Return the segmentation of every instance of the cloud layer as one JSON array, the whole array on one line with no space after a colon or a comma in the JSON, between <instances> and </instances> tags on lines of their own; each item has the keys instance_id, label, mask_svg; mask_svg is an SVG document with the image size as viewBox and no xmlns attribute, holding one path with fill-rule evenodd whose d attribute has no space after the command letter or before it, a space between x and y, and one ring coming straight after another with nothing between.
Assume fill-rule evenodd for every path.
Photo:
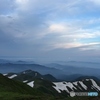
<instances>
[{"instance_id":1,"label":"cloud layer","mask_svg":"<svg viewBox=\"0 0 100 100\"><path fill-rule=\"evenodd\" d=\"M91 56L99 57L100 43L100 19L99 15L100 7L100 1L98 0L83 0L85 1L79 0L0 0L0 51L0 55L3 56L26 56L38 58L50 59L54 58L56 60L58 58L61 60L64 58L65 60L70 57L75 58L76 60L76 55L83 56L82 54L83 52L86 57L90 57L89 51L91 51ZM56 55L55 56L59 55L57 58L52 55L55 53ZM62 53L57 54L55 52L59 52L59 51ZM73 52L77 52L76 53L72 55Z\"/></svg>"}]
</instances>

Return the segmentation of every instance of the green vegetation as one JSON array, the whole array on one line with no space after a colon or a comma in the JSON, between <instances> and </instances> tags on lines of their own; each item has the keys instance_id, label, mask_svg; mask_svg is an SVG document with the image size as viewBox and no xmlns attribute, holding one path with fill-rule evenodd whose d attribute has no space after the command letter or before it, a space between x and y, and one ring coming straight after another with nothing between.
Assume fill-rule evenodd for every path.
<instances>
[{"instance_id":1,"label":"green vegetation","mask_svg":"<svg viewBox=\"0 0 100 100\"><path fill-rule=\"evenodd\" d=\"M40 79L36 79L34 85L35 85L34 88L32 88L29 86L21 82L9 79L6 77L0 74L0 100L100 100L100 98L98 97L72 97L74 98L70 97L67 97L67 95L65 92L64 95L59 94L53 87L52 89L53 84L49 81Z\"/></svg>"},{"instance_id":2,"label":"green vegetation","mask_svg":"<svg viewBox=\"0 0 100 100\"><path fill-rule=\"evenodd\" d=\"M38 91L35 89L34 89L27 85L21 82L12 80L7 78L8 77L4 77L4 76L0 74L0 100L33 100L31 99L36 100L41 100L38 98L45 96L42 92Z\"/></svg>"},{"instance_id":3,"label":"green vegetation","mask_svg":"<svg viewBox=\"0 0 100 100\"><path fill-rule=\"evenodd\" d=\"M0 100L32 100L30 99L34 97L33 96L26 94L28 95L24 94L17 93L11 92L0 92Z\"/></svg>"},{"instance_id":4,"label":"green vegetation","mask_svg":"<svg viewBox=\"0 0 100 100\"><path fill-rule=\"evenodd\" d=\"M3 76L4 75L0 75L0 92L13 92L25 94L33 94L34 93L33 89L25 84L21 83L23 82L16 81L9 79L8 78Z\"/></svg>"},{"instance_id":5,"label":"green vegetation","mask_svg":"<svg viewBox=\"0 0 100 100\"><path fill-rule=\"evenodd\" d=\"M54 96L58 96L56 97L61 96L57 94L59 93L51 86L53 86L55 85L51 82L47 80L41 79L35 79L34 86L34 88L46 94L53 95Z\"/></svg>"}]
</instances>

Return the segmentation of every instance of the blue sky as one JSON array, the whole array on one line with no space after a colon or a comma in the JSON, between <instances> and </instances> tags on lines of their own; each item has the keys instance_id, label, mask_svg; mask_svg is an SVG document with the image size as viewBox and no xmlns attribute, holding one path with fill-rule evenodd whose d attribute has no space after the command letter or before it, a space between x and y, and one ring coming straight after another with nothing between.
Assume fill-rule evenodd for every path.
<instances>
[{"instance_id":1,"label":"blue sky","mask_svg":"<svg viewBox=\"0 0 100 100\"><path fill-rule=\"evenodd\" d=\"M60 61L75 60L80 61L78 60L85 61L100 61L100 52L99 54L100 48L100 0L0 0L0 57L7 57L28 58L33 58L33 60L46 62L47 61Z\"/></svg>"}]
</instances>

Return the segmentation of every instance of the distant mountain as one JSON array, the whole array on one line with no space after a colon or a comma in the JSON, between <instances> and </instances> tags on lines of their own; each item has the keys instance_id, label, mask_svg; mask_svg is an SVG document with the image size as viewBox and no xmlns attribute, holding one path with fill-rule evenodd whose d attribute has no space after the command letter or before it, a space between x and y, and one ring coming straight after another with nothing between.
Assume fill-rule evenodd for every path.
<instances>
[{"instance_id":1,"label":"distant mountain","mask_svg":"<svg viewBox=\"0 0 100 100\"><path fill-rule=\"evenodd\" d=\"M69 75L63 76L63 80L68 81L73 81L80 77L84 76L80 74L71 74L73 75Z\"/></svg>"},{"instance_id":2,"label":"distant mountain","mask_svg":"<svg viewBox=\"0 0 100 100\"><path fill-rule=\"evenodd\" d=\"M62 70L64 66L64 65L56 63L51 63L49 64L45 64L45 66L47 66L51 68L55 68L60 69Z\"/></svg>"},{"instance_id":3,"label":"distant mountain","mask_svg":"<svg viewBox=\"0 0 100 100\"><path fill-rule=\"evenodd\" d=\"M30 81L34 81L36 79L42 79L52 81L57 81L57 79L53 76L49 74L43 75L42 75L36 71L28 70L23 71L18 73L12 73L2 74L5 76L11 79L12 79L24 82L25 83L29 83Z\"/></svg>"},{"instance_id":4,"label":"distant mountain","mask_svg":"<svg viewBox=\"0 0 100 100\"><path fill-rule=\"evenodd\" d=\"M94 68L100 68L100 63L98 62L91 62L79 61L63 61L59 62L56 62L57 64L64 65L77 67L81 67Z\"/></svg>"},{"instance_id":5,"label":"distant mountain","mask_svg":"<svg viewBox=\"0 0 100 100\"><path fill-rule=\"evenodd\" d=\"M46 66L49 66L51 68L55 68L61 70L65 73L66 73L67 76L70 75L68 76L73 75L77 75L75 74L79 75L77 74L84 76L84 75L87 76L85 75L89 76L87 75L91 76L95 76L99 78L100 74L100 63L96 63L86 62L79 62L71 61L73 62L68 62L64 63L62 62L58 63L60 62L56 63L46 64Z\"/></svg>"},{"instance_id":6,"label":"distant mountain","mask_svg":"<svg viewBox=\"0 0 100 100\"><path fill-rule=\"evenodd\" d=\"M57 78L59 78L63 75L66 75L66 71L65 73L62 71L58 69L54 68L50 68L42 65L36 64L15 64L11 63L7 63L5 64L0 64L0 72L3 73L16 72L14 73L18 72L22 72L21 71L30 69L38 72L41 74L45 75L46 74L50 74Z\"/></svg>"},{"instance_id":7,"label":"distant mountain","mask_svg":"<svg viewBox=\"0 0 100 100\"><path fill-rule=\"evenodd\" d=\"M9 63L11 61L8 60L0 59L0 64Z\"/></svg>"},{"instance_id":8,"label":"distant mountain","mask_svg":"<svg viewBox=\"0 0 100 100\"><path fill-rule=\"evenodd\" d=\"M92 79L98 81L96 82L100 82L100 78L98 78L94 76L81 76L77 78L73 81L78 81L88 79Z\"/></svg>"},{"instance_id":9,"label":"distant mountain","mask_svg":"<svg viewBox=\"0 0 100 100\"><path fill-rule=\"evenodd\" d=\"M16 64L35 64L35 62L33 61L25 61L21 60L15 61L12 60L0 59L0 64L5 64L9 63Z\"/></svg>"},{"instance_id":10,"label":"distant mountain","mask_svg":"<svg viewBox=\"0 0 100 100\"><path fill-rule=\"evenodd\" d=\"M24 70L28 70L29 69L39 72L39 73L44 75L46 74L50 74L57 78L57 79L64 80L69 80L71 81L81 76L96 76L98 79L100 76L100 68L96 66L96 65L100 66L100 63L86 62L78 62L74 61L64 62L53 63L44 65L36 64L34 63L36 62L31 61L33 62L21 61L22 60L16 61L10 61L1 59L0 61L3 63L0 63L0 73L4 73L15 72L15 73L20 72Z\"/></svg>"},{"instance_id":11,"label":"distant mountain","mask_svg":"<svg viewBox=\"0 0 100 100\"><path fill-rule=\"evenodd\" d=\"M35 64L35 62L33 61L27 61L17 60L19 61L14 61L13 64Z\"/></svg>"}]
</instances>

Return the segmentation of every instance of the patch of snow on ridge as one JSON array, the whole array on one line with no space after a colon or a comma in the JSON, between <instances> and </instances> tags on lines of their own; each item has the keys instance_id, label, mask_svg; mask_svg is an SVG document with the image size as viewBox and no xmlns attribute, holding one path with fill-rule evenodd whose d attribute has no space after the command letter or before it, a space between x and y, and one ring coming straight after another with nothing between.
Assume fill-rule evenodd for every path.
<instances>
[{"instance_id":1,"label":"patch of snow on ridge","mask_svg":"<svg viewBox=\"0 0 100 100\"><path fill-rule=\"evenodd\" d=\"M67 93L71 92L67 89L70 88L72 91L77 90L78 87L81 91L82 89L78 84L78 82L79 82L82 87L83 87L86 91L88 87L81 81L76 81L77 82L71 82L73 83L69 82L53 82L54 85L56 85L52 87L55 89L60 93L62 93L60 92L65 90ZM97 86L96 85L96 87L97 87Z\"/></svg>"},{"instance_id":2,"label":"patch of snow on ridge","mask_svg":"<svg viewBox=\"0 0 100 100\"><path fill-rule=\"evenodd\" d=\"M70 82L66 82L66 86L67 86L73 90L74 89L76 89L76 87L74 87L74 85Z\"/></svg>"},{"instance_id":3,"label":"patch of snow on ridge","mask_svg":"<svg viewBox=\"0 0 100 100\"><path fill-rule=\"evenodd\" d=\"M61 82L52 82L57 86L53 86L53 88L54 88L60 93L62 92L60 90L64 91L62 90L64 90L69 93L69 90L66 88L68 87L73 90L74 89L76 89L76 87L74 87L74 85L70 82L63 82L65 83Z\"/></svg>"},{"instance_id":4,"label":"patch of snow on ridge","mask_svg":"<svg viewBox=\"0 0 100 100\"><path fill-rule=\"evenodd\" d=\"M29 82L27 81L29 80L25 80L25 81L22 82L24 83Z\"/></svg>"},{"instance_id":5,"label":"patch of snow on ridge","mask_svg":"<svg viewBox=\"0 0 100 100\"><path fill-rule=\"evenodd\" d=\"M9 75L7 74L3 74L3 76Z\"/></svg>"},{"instance_id":6,"label":"patch of snow on ridge","mask_svg":"<svg viewBox=\"0 0 100 100\"><path fill-rule=\"evenodd\" d=\"M34 87L34 81L30 82L26 84L30 86L30 87Z\"/></svg>"},{"instance_id":7,"label":"patch of snow on ridge","mask_svg":"<svg viewBox=\"0 0 100 100\"><path fill-rule=\"evenodd\" d=\"M15 73L14 75L7 77L11 79L17 76Z\"/></svg>"},{"instance_id":8,"label":"patch of snow on ridge","mask_svg":"<svg viewBox=\"0 0 100 100\"><path fill-rule=\"evenodd\" d=\"M89 81L91 79L86 79L86 81Z\"/></svg>"},{"instance_id":9,"label":"patch of snow on ridge","mask_svg":"<svg viewBox=\"0 0 100 100\"><path fill-rule=\"evenodd\" d=\"M99 92L99 90L93 85L92 84L92 88Z\"/></svg>"},{"instance_id":10,"label":"patch of snow on ridge","mask_svg":"<svg viewBox=\"0 0 100 100\"><path fill-rule=\"evenodd\" d=\"M97 84L93 79L90 79L94 87L98 89L100 92L100 88Z\"/></svg>"},{"instance_id":11,"label":"patch of snow on ridge","mask_svg":"<svg viewBox=\"0 0 100 100\"><path fill-rule=\"evenodd\" d=\"M77 82L73 82L73 84L77 86L79 84Z\"/></svg>"},{"instance_id":12,"label":"patch of snow on ridge","mask_svg":"<svg viewBox=\"0 0 100 100\"><path fill-rule=\"evenodd\" d=\"M53 84L57 85L52 87L54 88L60 93L62 92L60 90L64 91L62 90L64 90L69 93L68 89L66 88L66 84L63 84L63 82L53 82Z\"/></svg>"},{"instance_id":13,"label":"patch of snow on ridge","mask_svg":"<svg viewBox=\"0 0 100 100\"><path fill-rule=\"evenodd\" d=\"M87 86L82 83L84 82L79 81L79 82L84 89L87 90Z\"/></svg>"}]
</instances>

